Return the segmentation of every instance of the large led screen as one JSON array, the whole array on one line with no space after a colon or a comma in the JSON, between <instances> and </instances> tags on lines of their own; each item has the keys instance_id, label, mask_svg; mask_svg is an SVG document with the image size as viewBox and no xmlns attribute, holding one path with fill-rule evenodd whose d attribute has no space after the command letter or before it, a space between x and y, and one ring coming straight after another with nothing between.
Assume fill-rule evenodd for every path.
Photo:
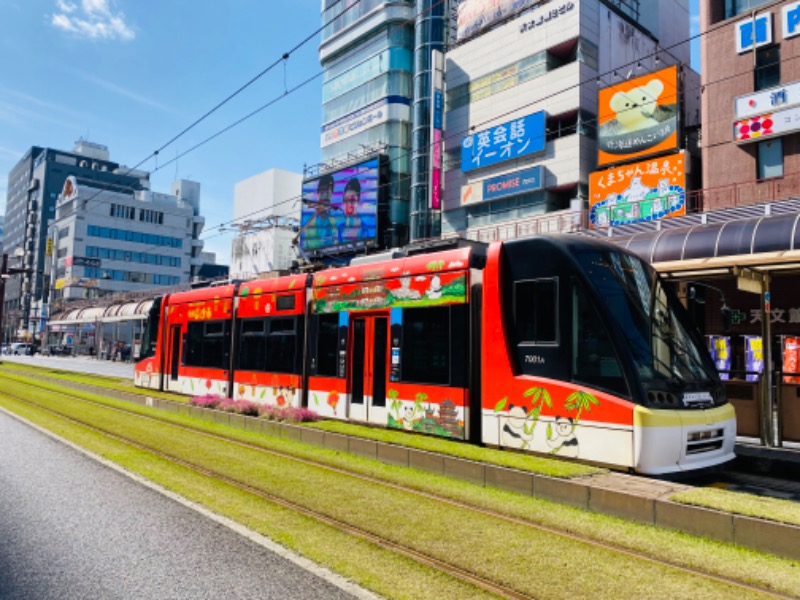
<instances>
[{"instance_id":1,"label":"large led screen","mask_svg":"<svg viewBox=\"0 0 800 600\"><path fill-rule=\"evenodd\" d=\"M303 200L300 243L301 251L308 255L362 248L377 241L379 187L379 158L374 159L312 179L304 181L302 190Z\"/></svg>"},{"instance_id":2,"label":"large led screen","mask_svg":"<svg viewBox=\"0 0 800 600\"><path fill-rule=\"evenodd\" d=\"M678 149L679 143L678 135L680 99L678 89L677 67L673 66L657 72L620 83L599 91L598 106L598 166L625 162L634 159Z\"/></svg>"}]
</instances>

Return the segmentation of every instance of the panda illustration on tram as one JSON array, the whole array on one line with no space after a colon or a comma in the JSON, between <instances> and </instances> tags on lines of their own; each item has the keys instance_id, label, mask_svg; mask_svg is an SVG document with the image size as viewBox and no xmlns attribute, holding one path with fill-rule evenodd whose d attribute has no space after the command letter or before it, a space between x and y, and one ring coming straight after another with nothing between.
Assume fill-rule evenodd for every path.
<instances>
[{"instance_id":1,"label":"panda illustration on tram","mask_svg":"<svg viewBox=\"0 0 800 600\"><path fill-rule=\"evenodd\" d=\"M715 466L734 458L736 418L704 343L674 293L645 261L610 243L579 236L536 236L489 244L453 244L440 250L408 248L397 257L368 256L345 267L196 289L158 297L151 308L135 377L136 386L193 395L213 394L260 403L310 408L321 416L594 463L645 474L668 474Z\"/></svg>"}]
</instances>

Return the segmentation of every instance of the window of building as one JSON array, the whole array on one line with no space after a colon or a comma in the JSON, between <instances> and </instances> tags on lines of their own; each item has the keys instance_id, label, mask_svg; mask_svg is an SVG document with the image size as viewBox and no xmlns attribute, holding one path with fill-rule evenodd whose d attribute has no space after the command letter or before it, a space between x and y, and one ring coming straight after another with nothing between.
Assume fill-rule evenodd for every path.
<instances>
[{"instance_id":1,"label":"window of building","mask_svg":"<svg viewBox=\"0 0 800 600\"><path fill-rule=\"evenodd\" d=\"M780 71L780 47L776 45L756 49L754 77L754 88L756 91L765 89L779 85L781 80Z\"/></svg>"},{"instance_id":2,"label":"window of building","mask_svg":"<svg viewBox=\"0 0 800 600\"><path fill-rule=\"evenodd\" d=\"M143 222L157 224L163 224L164 220L164 213L150 209L141 209L140 212L139 220Z\"/></svg>"},{"instance_id":3,"label":"window of building","mask_svg":"<svg viewBox=\"0 0 800 600\"><path fill-rule=\"evenodd\" d=\"M745 13L750 13L754 9L774 1L775 0L725 0L725 18L727 19Z\"/></svg>"},{"instance_id":4,"label":"window of building","mask_svg":"<svg viewBox=\"0 0 800 600\"><path fill-rule=\"evenodd\" d=\"M119 218L131 220L135 219L135 211L134 207L117 204L110 204L110 216L115 218Z\"/></svg>"},{"instance_id":5,"label":"window of building","mask_svg":"<svg viewBox=\"0 0 800 600\"><path fill-rule=\"evenodd\" d=\"M514 317L514 328L517 344L554 344L558 342L557 329L558 318L557 301L558 288L557 279L539 279L528 281L519 281L514 283L513 313Z\"/></svg>"},{"instance_id":6,"label":"window of building","mask_svg":"<svg viewBox=\"0 0 800 600\"><path fill-rule=\"evenodd\" d=\"M227 368L229 341L229 321L208 321L206 322L193 322L188 324L187 334L184 340L184 350L182 354L185 366L213 368L223 369Z\"/></svg>"},{"instance_id":7,"label":"window of building","mask_svg":"<svg viewBox=\"0 0 800 600\"><path fill-rule=\"evenodd\" d=\"M782 138L776 138L769 140L763 141L758 144L757 153L757 180L779 177L783 177L783 159Z\"/></svg>"}]
</instances>

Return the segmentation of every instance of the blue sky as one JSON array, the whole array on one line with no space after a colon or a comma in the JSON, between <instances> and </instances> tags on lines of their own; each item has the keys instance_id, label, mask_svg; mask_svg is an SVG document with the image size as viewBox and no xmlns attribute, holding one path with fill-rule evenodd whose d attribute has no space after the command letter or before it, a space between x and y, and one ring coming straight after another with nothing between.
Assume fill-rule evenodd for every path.
<instances>
[{"instance_id":1,"label":"blue sky","mask_svg":"<svg viewBox=\"0 0 800 600\"><path fill-rule=\"evenodd\" d=\"M112 160L127 166L136 165L316 30L320 24L320 0L228 0L224 3L189 0L0 0L3 35L0 39L0 213L4 212L8 172L31 145L70 150L80 137L109 146ZM272 167L301 173L304 165L319 161L321 77L198 149L165 166L164 164L321 71L317 55L318 35L280 64L195 128L163 150L156 161L151 159L140 167L153 172L152 189L166 193L173 179L184 178L201 182L201 209L206 219L206 249L217 252L219 262L228 263L231 233L220 234L217 226L232 220L234 184ZM696 30L697 0L691 0L693 34Z\"/></svg>"},{"instance_id":2,"label":"blue sky","mask_svg":"<svg viewBox=\"0 0 800 600\"><path fill-rule=\"evenodd\" d=\"M31 145L71 150L80 137L109 146L111 160L129 166L136 165L304 39L320 26L320 0L229 0L225 2L114 0L0 0L3 35L0 39L0 213L4 213L8 172ZM218 252L218 260L228 262L230 237L209 229L232 219L234 184L272 167L298 172L319 159L321 76L225 134L152 174L152 189L168 193L170 182L179 177L201 182L201 209L206 219L206 249ZM281 64L159 154L159 166L277 97L308 78L320 73L317 36ZM157 164L151 159L140 167L153 172Z\"/></svg>"}]
</instances>

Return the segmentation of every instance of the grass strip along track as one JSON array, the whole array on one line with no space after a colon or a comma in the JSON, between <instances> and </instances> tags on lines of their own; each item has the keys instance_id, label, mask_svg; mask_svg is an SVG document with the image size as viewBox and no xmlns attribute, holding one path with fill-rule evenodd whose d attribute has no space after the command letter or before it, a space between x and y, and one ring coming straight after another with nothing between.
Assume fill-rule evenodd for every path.
<instances>
[{"instance_id":1,"label":"grass strip along track","mask_svg":"<svg viewBox=\"0 0 800 600\"><path fill-rule=\"evenodd\" d=\"M362 438L459 458L501 466L551 477L569 479L605 473L609 470L583 464L527 454L482 447L429 436L410 435L406 433L387 429L367 427L354 423L330 420L306 424L310 428ZM669 499L677 503L704 507L714 510L800 526L800 504L793 501L710 487L699 487L672 495ZM179 403L187 403L188 397L168 392L155 392L133 386L132 381L111 377L101 377L67 371L4 362L0 367L0 371L33 376L39 381L57 382L61 386L106 395L110 389L118 399L133 400L147 396L160 398Z\"/></svg>"},{"instance_id":2,"label":"grass strip along track","mask_svg":"<svg viewBox=\"0 0 800 600\"><path fill-rule=\"evenodd\" d=\"M793 594L800 586L800 569L792 562L524 497L303 445L100 398L87 393L64 394L21 378L2 376L0 404L199 503L236 520L387 597L481 597L492 592L509 597L613 596L618 597L755 597ZM459 579L466 573L476 580Z\"/></svg>"}]
</instances>

